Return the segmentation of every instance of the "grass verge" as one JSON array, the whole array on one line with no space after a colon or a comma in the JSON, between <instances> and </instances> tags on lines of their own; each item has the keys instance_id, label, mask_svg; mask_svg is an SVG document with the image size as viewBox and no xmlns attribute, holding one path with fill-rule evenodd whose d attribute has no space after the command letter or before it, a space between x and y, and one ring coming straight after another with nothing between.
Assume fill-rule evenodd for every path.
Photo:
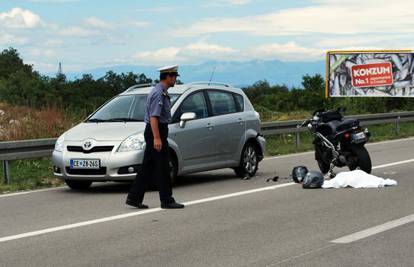
<instances>
[{"instance_id":1,"label":"grass verge","mask_svg":"<svg viewBox=\"0 0 414 267\"><path fill-rule=\"evenodd\" d=\"M10 175L11 179L11 183L8 185L4 183L3 168L3 164L1 164L0 169L1 176L0 187L0 193L6 193L25 190L44 188L54 187L62 185L64 183L62 181L54 177L53 178L53 173L51 161L51 157L45 157L45 158L29 160L18 160L9 162Z\"/></svg>"}]
</instances>

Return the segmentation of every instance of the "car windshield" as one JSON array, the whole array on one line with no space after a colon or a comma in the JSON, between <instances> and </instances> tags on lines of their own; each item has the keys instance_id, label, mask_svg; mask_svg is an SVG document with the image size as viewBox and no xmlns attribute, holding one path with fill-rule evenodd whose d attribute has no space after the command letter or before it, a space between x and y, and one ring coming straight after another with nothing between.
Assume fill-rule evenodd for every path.
<instances>
[{"instance_id":1,"label":"car windshield","mask_svg":"<svg viewBox=\"0 0 414 267\"><path fill-rule=\"evenodd\" d=\"M145 109L146 105L147 95L139 94L141 95L121 95L114 98L107 103L94 113L86 122L115 122L138 121L144 121L145 115ZM171 103L173 106L180 95L174 94L175 95L170 95L171 99Z\"/></svg>"}]
</instances>

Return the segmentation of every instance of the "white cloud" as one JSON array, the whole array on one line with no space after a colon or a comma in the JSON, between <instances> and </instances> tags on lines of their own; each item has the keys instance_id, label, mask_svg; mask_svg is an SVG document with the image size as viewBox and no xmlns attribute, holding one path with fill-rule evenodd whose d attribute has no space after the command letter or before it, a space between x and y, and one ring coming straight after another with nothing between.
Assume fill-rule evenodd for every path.
<instances>
[{"instance_id":1,"label":"white cloud","mask_svg":"<svg viewBox=\"0 0 414 267\"><path fill-rule=\"evenodd\" d=\"M52 49L47 49L34 48L30 49L28 54L32 57L37 58L55 58L57 55L56 51Z\"/></svg>"},{"instance_id":2,"label":"white cloud","mask_svg":"<svg viewBox=\"0 0 414 267\"><path fill-rule=\"evenodd\" d=\"M252 1L250 0L211 0L208 2L203 4L202 7L206 7L210 8L214 7L233 6L240 6L248 4Z\"/></svg>"},{"instance_id":3,"label":"white cloud","mask_svg":"<svg viewBox=\"0 0 414 267\"><path fill-rule=\"evenodd\" d=\"M275 43L263 45L256 47L250 48L243 52L244 55L243 58L258 59L276 59L284 61L311 61L324 59L323 58L325 51L321 49L308 47L304 47L300 46L294 42L290 42L283 44Z\"/></svg>"},{"instance_id":4,"label":"white cloud","mask_svg":"<svg viewBox=\"0 0 414 267\"><path fill-rule=\"evenodd\" d=\"M28 39L24 37L20 37L6 33L4 33L0 32L0 45L9 45L13 46L14 45L19 45L26 44L28 41Z\"/></svg>"},{"instance_id":5,"label":"white cloud","mask_svg":"<svg viewBox=\"0 0 414 267\"><path fill-rule=\"evenodd\" d=\"M48 39L47 41L46 39L45 45L48 46L59 46L63 44L64 42L62 40L52 39Z\"/></svg>"},{"instance_id":6,"label":"white cloud","mask_svg":"<svg viewBox=\"0 0 414 267\"><path fill-rule=\"evenodd\" d=\"M170 13L175 11L179 8L176 6L162 6L158 7L150 8L145 8L135 9L135 12L152 13Z\"/></svg>"},{"instance_id":7,"label":"white cloud","mask_svg":"<svg viewBox=\"0 0 414 267\"><path fill-rule=\"evenodd\" d=\"M150 25L150 23L145 21L129 21L123 24L133 27L140 28L146 27Z\"/></svg>"},{"instance_id":8,"label":"white cloud","mask_svg":"<svg viewBox=\"0 0 414 267\"><path fill-rule=\"evenodd\" d=\"M95 36L103 34L100 31L96 30L87 29L82 27L76 26L71 26L73 27L64 28L59 31L58 32L59 35L69 37L81 37L79 38Z\"/></svg>"},{"instance_id":9,"label":"white cloud","mask_svg":"<svg viewBox=\"0 0 414 267\"><path fill-rule=\"evenodd\" d=\"M229 0L229 3L233 5L243 5L247 4L251 2L251 0Z\"/></svg>"},{"instance_id":10,"label":"white cloud","mask_svg":"<svg viewBox=\"0 0 414 267\"><path fill-rule=\"evenodd\" d=\"M67 3L74 2L78 2L81 0L26 0L27 2L40 3Z\"/></svg>"},{"instance_id":11,"label":"white cloud","mask_svg":"<svg viewBox=\"0 0 414 267\"><path fill-rule=\"evenodd\" d=\"M23 9L16 7L7 12L0 13L0 28L2 24L4 27L15 28L34 28L40 25L41 24L41 20L39 16L29 10Z\"/></svg>"},{"instance_id":12,"label":"white cloud","mask_svg":"<svg viewBox=\"0 0 414 267\"><path fill-rule=\"evenodd\" d=\"M178 56L178 54L181 50L180 48L174 47L167 47L169 48L164 48L154 51L148 51L140 52L136 53L133 57L140 62L137 63L139 64L143 63L146 64L149 62L160 63L175 62L179 62L181 61Z\"/></svg>"},{"instance_id":13,"label":"white cloud","mask_svg":"<svg viewBox=\"0 0 414 267\"><path fill-rule=\"evenodd\" d=\"M232 48L218 45L214 44L209 44L205 42L196 42L183 47L168 47L153 51L149 51L139 52L134 55L134 59L146 63L157 63L161 64L166 63L187 63L196 61L200 61L210 59L222 59L229 58L237 51Z\"/></svg>"},{"instance_id":14,"label":"white cloud","mask_svg":"<svg viewBox=\"0 0 414 267\"><path fill-rule=\"evenodd\" d=\"M156 63L161 64L175 63L180 64L187 63L196 63L208 60L238 60L243 61L257 59L261 59L265 60L276 59L284 61L309 61L320 60L324 58L325 52L322 48L316 48L300 46L294 42L280 43L272 43L246 48L242 50L237 50L233 48L222 46L215 44L210 44L203 42L198 42L181 47L170 47L152 51L139 52L134 55L134 59L138 60L140 64L152 64Z\"/></svg>"},{"instance_id":15,"label":"white cloud","mask_svg":"<svg viewBox=\"0 0 414 267\"><path fill-rule=\"evenodd\" d=\"M35 70L40 71L44 73L53 72L57 72L58 68L59 67L55 64L52 64L47 62L43 62L32 60L28 60L24 63L30 64L28 65L33 65Z\"/></svg>"},{"instance_id":16,"label":"white cloud","mask_svg":"<svg viewBox=\"0 0 414 267\"><path fill-rule=\"evenodd\" d=\"M397 5L395 2L387 0L367 1L359 1L353 0L346 2L336 0L332 1L324 0L314 0L315 4L307 7L286 9L275 12L257 16L253 16L221 18L213 18L205 19L183 28L176 31L175 34L181 36L189 36L202 35L208 33L239 32L244 32L254 35L271 36L314 34L319 33L332 34L393 33L414 33L414 23L413 19L414 1L408 0L400 0Z\"/></svg>"},{"instance_id":17,"label":"white cloud","mask_svg":"<svg viewBox=\"0 0 414 267\"><path fill-rule=\"evenodd\" d=\"M84 24L87 28L88 27L99 29L109 29L114 28L112 27L114 26L109 23L100 19L94 17L90 17L85 19L84 20Z\"/></svg>"}]
</instances>

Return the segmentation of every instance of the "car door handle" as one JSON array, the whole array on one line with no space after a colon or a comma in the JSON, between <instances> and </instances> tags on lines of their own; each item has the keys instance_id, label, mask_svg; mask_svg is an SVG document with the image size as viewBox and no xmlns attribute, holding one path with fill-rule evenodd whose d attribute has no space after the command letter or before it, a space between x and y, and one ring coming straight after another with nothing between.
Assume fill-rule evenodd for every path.
<instances>
[{"instance_id":1,"label":"car door handle","mask_svg":"<svg viewBox=\"0 0 414 267\"><path fill-rule=\"evenodd\" d=\"M241 126L244 122L242 118L238 118L237 120L237 124L238 122Z\"/></svg>"}]
</instances>

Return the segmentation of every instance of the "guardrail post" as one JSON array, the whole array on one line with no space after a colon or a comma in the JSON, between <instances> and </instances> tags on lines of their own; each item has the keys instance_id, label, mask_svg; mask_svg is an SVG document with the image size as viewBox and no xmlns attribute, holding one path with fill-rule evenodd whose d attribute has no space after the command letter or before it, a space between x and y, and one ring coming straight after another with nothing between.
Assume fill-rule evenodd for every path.
<instances>
[{"instance_id":1,"label":"guardrail post","mask_svg":"<svg viewBox=\"0 0 414 267\"><path fill-rule=\"evenodd\" d=\"M11 181L10 177L9 168L9 163L6 159L6 161L3 161L3 167L4 179L4 183L6 184L10 184L10 179Z\"/></svg>"},{"instance_id":2,"label":"guardrail post","mask_svg":"<svg viewBox=\"0 0 414 267\"><path fill-rule=\"evenodd\" d=\"M297 125L296 130L296 150L295 148L296 152L297 152L299 148L300 144L300 129Z\"/></svg>"},{"instance_id":3,"label":"guardrail post","mask_svg":"<svg viewBox=\"0 0 414 267\"><path fill-rule=\"evenodd\" d=\"M401 120L400 116L398 116L396 122L396 134L399 135L400 133L400 118Z\"/></svg>"}]
</instances>

